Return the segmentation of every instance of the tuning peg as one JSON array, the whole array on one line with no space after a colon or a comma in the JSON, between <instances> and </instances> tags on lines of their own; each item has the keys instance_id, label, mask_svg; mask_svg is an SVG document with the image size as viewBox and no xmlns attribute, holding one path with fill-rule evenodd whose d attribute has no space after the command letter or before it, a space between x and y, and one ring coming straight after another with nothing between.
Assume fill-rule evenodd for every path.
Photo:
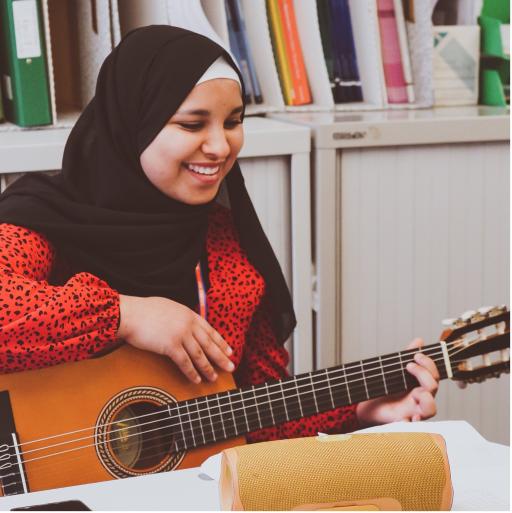
<instances>
[{"instance_id":1,"label":"tuning peg","mask_svg":"<svg viewBox=\"0 0 512 513\"><path fill-rule=\"evenodd\" d=\"M505 305L499 305L501 306L496 306L492 308L488 315L489 317L493 317L501 314L507 311L507 306Z\"/></svg>"},{"instance_id":2,"label":"tuning peg","mask_svg":"<svg viewBox=\"0 0 512 513\"><path fill-rule=\"evenodd\" d=\"M461 389L463 389L467 388L468 384L466 381L456 381L457 386Z\"/></svg>"},{"instance_id":3,"label":"tuning peg","mask_svg":"<svg viewBox=\"0 0 512 513\"><path fill-rule=\"evenodd\" d=\"M447 327L454 326L455 326L457 319L453 318L447 318L449 319L445 319L442 321L442 325Z\"/></svg>"},{"instance_id":4,"label":"tuning peg","mask_svg":"<svg viewBox=\"0 0 512 513\"><path fill-rule=\"evenodd\" d=\"M477 314L478 313L474 310L469 310L465 312L460 316L460 319L466 323L470 321L475 314Z\"/></svg>"},{"instance_id":5,"label":"tuning peg","mask_svg":"<svg viewBox=\"0 0 512 513\"><path fill-rule=\"evenodd\" d=\"M483 315L486 315L496 307L490 306L486 306L478 309L478 312Z\"/></svg>"}]
</instances>

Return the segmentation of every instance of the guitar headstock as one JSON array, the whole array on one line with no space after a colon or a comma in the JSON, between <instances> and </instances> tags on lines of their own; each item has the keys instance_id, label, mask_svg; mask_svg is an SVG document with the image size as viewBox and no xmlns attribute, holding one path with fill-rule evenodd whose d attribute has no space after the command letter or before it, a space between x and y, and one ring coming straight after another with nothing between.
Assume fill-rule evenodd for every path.
<instances>
[{"instance_id":1,"label":"guitar headstock","mask_svg":"<svg viewBox=\"0 0 512 513\"><path fill-rule=\"evenodd\" d=\"M483 307L475 311L466 312L456 319L448 319L442 322L446 326L450 326L441 334L441 340L446 343L454 380L464 383L481 382L490 377L498 377L503 373L510 373L510 313L507 307L503 306Z\"/></svg>"}]
</instances>

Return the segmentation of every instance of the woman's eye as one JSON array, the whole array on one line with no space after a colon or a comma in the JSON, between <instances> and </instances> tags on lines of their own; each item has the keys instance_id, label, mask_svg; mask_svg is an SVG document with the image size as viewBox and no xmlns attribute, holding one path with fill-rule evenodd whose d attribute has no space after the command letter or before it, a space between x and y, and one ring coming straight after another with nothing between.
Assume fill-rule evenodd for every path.
<instances>
[{"instance_id":1,"label":"woman's eye","mask_svg":"<svg viewBox=\"0 0 512 513\"><path fill-rule=\"evenodd\" d=\"M233 120L229 120L225 122L225 127L228 128L234 128L242 123L243 122L239 119L235 119Z\"/></svg>"},{"instance_id":2,"label":"woman's eye","mask_svg":"<svg viewBox=\"0 0 512 513\"><path fill-rule=\"evenodd\" d=\"M203 124L201 123L184 123L182 122L178 124L183 128L187 129L188 130L200 130L203 126Z\"/></svg>"}]
</instances>

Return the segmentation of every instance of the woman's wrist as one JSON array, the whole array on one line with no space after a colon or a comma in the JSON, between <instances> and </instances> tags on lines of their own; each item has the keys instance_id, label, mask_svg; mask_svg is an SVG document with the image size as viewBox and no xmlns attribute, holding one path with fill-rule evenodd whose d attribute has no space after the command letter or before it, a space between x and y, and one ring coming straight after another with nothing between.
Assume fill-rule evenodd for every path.
<instances>
[{"instance_id":1,"label":"woman's wrist","mask_svg":"<svg viewBox=\"0 0 512 513\"><path fill-rule=\"evenodd\" d=\"M122 339L127 340L130 336L132 332L132 328L134 316L134 307L142 298L120 294L119 299L119 312L120 318L119 327L116 335L118 339Z\"/></svg>"}]
</instances>

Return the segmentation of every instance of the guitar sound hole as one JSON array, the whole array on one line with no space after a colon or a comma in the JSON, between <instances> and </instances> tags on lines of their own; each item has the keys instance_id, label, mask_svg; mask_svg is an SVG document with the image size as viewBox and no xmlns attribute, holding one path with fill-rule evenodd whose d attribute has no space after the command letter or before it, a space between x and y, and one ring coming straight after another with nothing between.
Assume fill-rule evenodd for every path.
<instances>
[{"instance_id":1,"label":"guitar sound hole","mask_svg":"<svg viewBox=\"0 0 512 513\"><path fill-rule=\"evenodd\" d=\"M118 410L112 418L112 425L108 438L111 453L120 465L133 471L148 472L158 466L172 455L173 437L169 417L159 412L159 405L144 401L131 403Z\"/></svg>"}]
</instances>

